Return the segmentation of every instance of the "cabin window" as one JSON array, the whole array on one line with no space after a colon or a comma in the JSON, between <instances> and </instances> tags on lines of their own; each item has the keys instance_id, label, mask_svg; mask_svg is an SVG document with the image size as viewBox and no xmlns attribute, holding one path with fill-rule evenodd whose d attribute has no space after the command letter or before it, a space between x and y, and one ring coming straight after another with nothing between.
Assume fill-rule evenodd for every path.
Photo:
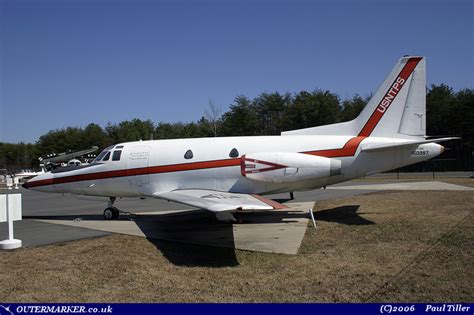
<instances>
[{"instance_id":1,"label":"cabin window","mask_svg":"<svg viewBox=\"0 0 474 315\"><path fill-rule=\"evenodd\" d=\"M123 145L119 145L114 148L116 149L121 149L125 147Z\"/></svg>"},{"instance_id":2,"label":"cabin window","mask_svg":"<svg viewBox=\"0 0 474 315\"><path fill-rule=\"evenodd\" d=\"M239 155L239 153L237 149L235 148L234 148L230 151L229 156L229 157L234 158L238 157Z\"/></svg>"},{"instance_id":3,"label":"cabin window","mask_svg":"<svg viewBox=\"0 0 474 315\"><path fill-rule=\"evenodd\" d=\"M121 150L117 150L113 152L112 161L119 161L121 156L122 151Z\"/></svg>"},{"instance_id":4,"label":"cabin window","mask_svg":"<svg viewBox=\"0 0 474 315\"><path fill-rule=\"evenodd\" d=\"M102 160L103 161L108 161L110 157L111 154L110 151L109 151Z\"/></svg>"},{"instance_id":5,"label":"cabin window","mask_svg":"<svg viewBox=\"0 0 474 315\"><path fill-rule=\"evenodd\" d=\"M191 150L187 150L184 156L185 159L192 159L193 157L193 152Z\"/></svg>"}]
</instances>

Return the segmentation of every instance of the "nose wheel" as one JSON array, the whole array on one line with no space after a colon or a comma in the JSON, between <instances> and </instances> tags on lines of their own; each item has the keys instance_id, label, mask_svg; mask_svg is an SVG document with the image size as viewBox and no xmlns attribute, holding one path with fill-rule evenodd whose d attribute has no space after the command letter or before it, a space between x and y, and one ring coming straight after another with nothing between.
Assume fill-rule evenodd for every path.
<instances>
[{"instance_id":1,"label":"nose wheel","mask_svg":"<svg viewBox=\"0 0 474 315\"><path fill-rule=\"evenodd\" d=\"M118 209L114 207L109 207L104 210L103 215L105 220L111 220L116 219L119 217L120 213Z\"/></svg>"},{"instance_id":2,"label":"nose wheel","mask_svg":"<svg viewBox=\"0 0 474 315\"><path fill-rule=\"evenodd\" d=\"M104 210L103 215L105 220L111 220L116 219L118 218L120 214L119 210L115 207L113 205L116 199L115 197L110 197L110 201L108 203L108 207Z\"/></svg>"}]
</instances>

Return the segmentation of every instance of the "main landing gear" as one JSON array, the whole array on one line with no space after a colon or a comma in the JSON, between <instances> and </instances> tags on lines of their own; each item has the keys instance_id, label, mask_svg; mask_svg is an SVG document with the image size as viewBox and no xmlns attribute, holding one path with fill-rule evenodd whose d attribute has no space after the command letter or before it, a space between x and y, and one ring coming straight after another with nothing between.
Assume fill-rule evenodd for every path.
<instances>
[{"instance_id":1,"label":"main landing gear","mask_svg":"<svg viewBox=\"0 0 474 315\"><path fill-rule=\"evenodd\" d=\"M116 197L110 197L110 201L108 203L108 207L104 210L103 215L105 220L111 220L116 219L119 217L120 213L120 211L115 207L113 205L116 199Z\"/></svg>"}]
</instances>

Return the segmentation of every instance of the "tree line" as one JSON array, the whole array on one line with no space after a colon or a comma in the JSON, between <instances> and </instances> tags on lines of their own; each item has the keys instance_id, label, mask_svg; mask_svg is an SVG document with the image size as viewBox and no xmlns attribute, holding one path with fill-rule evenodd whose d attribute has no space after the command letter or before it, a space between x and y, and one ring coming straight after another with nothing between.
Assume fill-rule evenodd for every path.
<instances>
[{"instance_id":1,"label":"tree line","mask_svg":"<svg viewBox=\"0 0 474 315\"><path fill-rule=\"evenodd\" d=\"M351 99L343 100L336 94L326 90L315 90L310 92L304 91L295 94L274 92L270 93L265 92L252 99L242 95L237 96L227 111L221 114L218 106L211 102L208 109L201 119L191 122L154 122L150 120L133 119L114 124L110 123L105 127L92 123L84 127L70 127L52 130L41 136L36 143L0 143L0 169L5 168L12 172L21 169L39 166L38 158L50 154L85 149L96 145L101 149L116 143L141 140L223 136L279 135L281 131L298 129L347 121L355 118L367 104L369 98L354 95ZM431 85L427 92L427 135L444 136L451 135L462 136L462 141L454 145L456 149L447 154L463 162L455 167L472 171L474 126L474 89L465 89L455 92L449 85Z\"/></svg>"}]
</instances>

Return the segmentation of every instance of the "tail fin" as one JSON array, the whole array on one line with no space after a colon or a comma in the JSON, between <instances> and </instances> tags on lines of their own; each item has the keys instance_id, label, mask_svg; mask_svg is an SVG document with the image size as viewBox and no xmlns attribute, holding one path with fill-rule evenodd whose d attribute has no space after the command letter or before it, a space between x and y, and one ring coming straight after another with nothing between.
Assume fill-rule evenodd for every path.
<instances>
[{"instance_id":1,"label":"tail fin","mask_svg":"<svg viewBox=\"0 0 474 315\"><path fill-rule=\"evenodd\" d=\"M425 133L426 92L425 61L423 57L403 57L398 62L376 93L371 99L359 116L355 120L355 126L361 126L358 136L400 137L401 138L424 137Z\"/></svg>"},{"instance_id":2,"label":"tail fin","mask_svg":"<svg viewBox=\"0 0 474 315\"><path fill-rule=\"evenodd\" d=\"M407 56L400 59L361 113L356 119L348 122L284 132L281 135L346 135L366 137L372 136L414 139L424 139L426 128L426 88L425 61L423 57Z\"/></svg>"}]
</instances>

